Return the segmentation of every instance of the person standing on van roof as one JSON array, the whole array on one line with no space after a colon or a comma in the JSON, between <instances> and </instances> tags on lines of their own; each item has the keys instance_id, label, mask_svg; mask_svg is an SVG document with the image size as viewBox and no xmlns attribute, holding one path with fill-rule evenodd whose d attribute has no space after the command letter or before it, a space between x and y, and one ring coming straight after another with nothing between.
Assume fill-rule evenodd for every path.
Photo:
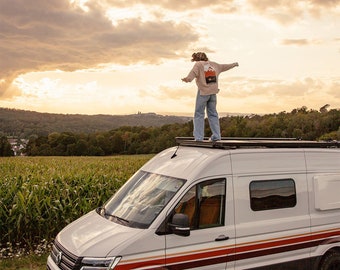
<instances>
[{"instance_id":1,"label":"person standing on van roof","mask_svg":"<svg viewBox=\"0 0 340 270\"><path fill-rule=\"evenodd\" d=\"M186 77L181 80L185 82L191 82L195 78L198 89L197 93L194 117L194 129L193 134L196 141L202 141L204 138L204 129L205 107L207 110L208 120L212 133L211 140L216 141L221 139L219 119L218 114L216 109L217 99L216 95L219 91L218 84L218 77L220 73L235 67L239 65L237 62L230 64L220 64L210 61L204 52L192 53L192 62L196 62L192 69Z\"/></svg>"}]
</instances>

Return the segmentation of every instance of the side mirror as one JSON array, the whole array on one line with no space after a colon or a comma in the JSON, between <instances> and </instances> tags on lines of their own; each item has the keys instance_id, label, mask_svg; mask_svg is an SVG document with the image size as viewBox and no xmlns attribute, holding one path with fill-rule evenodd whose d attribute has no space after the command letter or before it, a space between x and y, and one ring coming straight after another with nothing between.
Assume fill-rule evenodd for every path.
<instances>
[{"instance_id":1,"label":"side mirror","mask_svg":"<svg viewBox=\"0 0 340 270\"><path fill-rule=\"evenodd\" d=\"M177 235L184 236L189 236L190 234L189 218L188 215L180 213L176 213L173 217L172 219L172 223L168 224L171 228L173 233Z\"/></svg>"}]
</instances>

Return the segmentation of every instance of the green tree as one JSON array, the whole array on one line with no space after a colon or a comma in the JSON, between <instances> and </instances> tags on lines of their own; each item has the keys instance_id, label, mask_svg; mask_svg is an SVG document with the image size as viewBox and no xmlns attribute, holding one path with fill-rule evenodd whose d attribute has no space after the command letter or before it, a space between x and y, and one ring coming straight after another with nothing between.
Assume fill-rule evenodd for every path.
<instances>
[{"instance_id":1,"label":"green tree","mask_svg":"<svg viewBox=\"0 0 340 270\"><path fill-rule=\"evenodd\" d=\"M1 136L0 139L0 156L13 156L14 154L13 149L12 151L11 145L8 140L6 136Z\"/></svg>"},{"instance_id":2,"label":"green tree","mask_svg":"<svg viewBox=\"0 0 340 270\"><path fill-rule=\"evenodd\" d=\"M118 154L123 153L125 145L125 141L123 140L122 135L119 131L115 131L110 137L109 140L110 140L111 148L111 153L116 154Z\"/></svg>"}]
</instances>

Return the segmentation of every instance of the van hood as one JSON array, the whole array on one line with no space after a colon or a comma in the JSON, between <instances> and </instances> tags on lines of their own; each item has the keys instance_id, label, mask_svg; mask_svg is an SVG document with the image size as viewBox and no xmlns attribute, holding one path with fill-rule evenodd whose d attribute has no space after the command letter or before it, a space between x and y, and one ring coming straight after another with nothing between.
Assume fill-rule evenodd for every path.
<instances>
[{"instance_id":1,"label":"van hood","mask_svg":"<svg viewBox=\"0 0 340 270\"><path fill-rule=\"evenodd\" d=\"M92 211L86 215L81 217L64 228L56 237L57 241L67 250L75 255L82 257L86 256L97 257L107 257L113 249L117 249L123 242L125 245L128 240L133 238L143 230L134 228L132 228L115 223L101 216L96 211Z\"/></svg>"}]
</instances>

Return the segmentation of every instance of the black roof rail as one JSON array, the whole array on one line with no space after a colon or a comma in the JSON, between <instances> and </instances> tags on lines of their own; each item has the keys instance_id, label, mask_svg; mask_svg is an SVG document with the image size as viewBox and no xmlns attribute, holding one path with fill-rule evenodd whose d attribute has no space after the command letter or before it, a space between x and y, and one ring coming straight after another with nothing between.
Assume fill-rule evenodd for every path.
<instances>
[{"instance_id":1,"label":"black roof rail","mask_svg":"<svg viewBox=\"0 0 340 270\"><path fill-rule=\"evenodd\" d=\"M340 141L313 141L299 140L295 138L260 138L238 137L224 137L217 141L212 141L206 138L202 141L195 141L193 137L176 137L176 141L179 145L184 146L191 146L213 148L227 149L248 148L340 148Z\"/></svg>"}]
</instances>

